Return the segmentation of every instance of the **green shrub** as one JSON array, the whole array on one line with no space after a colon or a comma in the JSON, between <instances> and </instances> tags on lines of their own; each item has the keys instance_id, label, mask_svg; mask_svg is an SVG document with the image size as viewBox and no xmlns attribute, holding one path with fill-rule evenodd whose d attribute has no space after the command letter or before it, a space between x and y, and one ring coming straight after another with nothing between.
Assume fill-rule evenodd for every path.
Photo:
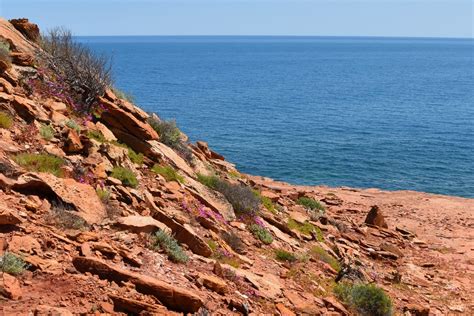
<instances>
[{"instance_id":1,"label":"green shrub","mask_svg":"<svg viewBox=\"0 0 474 316\"><path fill-rule=\"evenodd\" d=\"M67 121L65 125L71 129L75 130L78 134L79 133L81 128L80 127L79 125L75 120L71 119Z\"/></svg>"},{"instance_id":2,"label":"green shrub","mask_svg":"<svg viewBox=\"0 0 474 316\"><path fill-rule=\"evenodd\" d=\"M300 197L296 202L296 203L305 207L311 210L319 210L324 211L325 209L323 205L319 202L311 198L307 197Z\"/></svg>"},{"instance_id":3,"label":"green shrub","mask_svg":"<svg viewBox=\"0 0 474 316\"><path fill-rule=\"evenodd\" d=\"M285 250L281 249L276 249L275 252L275 258L280 261L293 262L297 261L297 257L293 254Z\"/></svg>"},{"instance_id":4,"label":"green shrub","mask_svg":"<svg viewBox=\"0 0 474 316\"><path fill-rule=\"evenodd\" d=\"M141 153L136 153L133 149L129 148L128 149L128 155L131 161L136 164L141 165L143 164L144 160L144 155Z\"/></svg>"},{"instance_id":5,"label":"green shrub","mask_svg":"<svg viewBox=\"0 0 474 316\"><path fill-rule=\"evenodd\" d=\"M104 188L97 188L96 191L97 195L99 198L103 203L107 203L109 201L110 197L110 191Z\"/></svg>"},{"instance_id":6,"label":"green shrub","mask_svg":"<svg viewBox=\"0 0 474 316\"><path fill-rule=\"evenodd\" d=\"M24 272L24 271L28 266L24 260L13 253L6 252L1 256L0 257L0 271L13 275L19 275Z\"/></svg>"},{"instance_id":7,"label":"green shrub","mask_svg":"<svg viewBox=\"0 0 474 316\"><path fill-rule=\"evenodd\" d=\"M101 143L106 143L107 141L103 134L99 131L95 130L90 130L89 132L88 130L87 136L89 139L93 139Z\"/></svg>"},{"instance_id":8,"label":"green shrub","mask_svg":"<svg viewBox=\"0 0 474 316\"><path fill-rule=\"evenodd\" d=\"M254 195L253 191L249 187L238 184L232 184L228 182L224 181L218 181L215 190L216 190L223 194L228 201L233 207L236 214L247 215L253 216L257 214L260 202L258 198Z\"/></svg>"},{"instance_id":9,"label":"green shrub","mask_svg":"<svg viewBox=\"0 0 474 316\"><path fill-rule=\"evenodd\" d=\"M245 245L242 241L240 237L238 235L231 231L227 232L228 231L224 231L221 235L222 239L236 252L242 255L245 251Z\"/></svg>"},{"instance_id":10,"label":"green shrub","mask_svg":"<svg viewBox=\"0 0 474 316\"><path fill-rule=\"evenodd\" d=\"M207 243L210 249L214 252L219 248L219 245L213 240L208 240Z\"/></svg>"},{"instance_id":11,"label":"green shrub","mask_svg":"<svg viewBox=\"0 0 474 316\"><path fill-rule=\"evenodd\" d=\"M15 155L12 159L19 165L23 167L29 171L36 172L45 172L50 173L58 177L62 176L62 172L61 167L65 164L64 160L56 156L48 154L37 154L24 153Z\"/></svg>"},{"instance_id":12,"label":"green shrub","mask_svg":"<svg viewBox=\"0 0 474 316\"><path fill-rule=\"evenodd\" d=\"M273 242L273 238L271 234L268 230L263 227L256 224L251 224L249 227L250 232L257 238L262 242L265 244L270 244Z\"/></svg>"},{"instance_id":13,"label":"green shrub","mask_svg":"<svg viewBox=\"0 0 474 316\"><path fill-rule=\"evenodd\" d=\"M6 62L5 63L9 66L11 65L10 48L10 44L2 39L0 39L0 61Z\"/></svg>"},{"instance_id":14,"label":"green shrub","mask_svg":"<svg viewBox=\"0 0 474 316\"><path fill-rule=\"evenodd\" d=\"M254 193L260 200L263 205L266 209L272 213L276 213L275 206L271 199L267 197L261 195L261 194L259 191L255 190Z\"/></svg>"},{"instance_id":15,"label":"green shrub","mask_svg":"<svg viewBox=\"0 0 474 316\"><path fill-rule=\"evenodd\" d=\"M46 125L42 124L40 127L39 131L42 138L49 141L50 140L54 137L54 132L55 132L52 126L50 125Z\"/></svg>"},{"instance_id":16,"label":"green shrub","mask_svg":"<svg viewBox=\"0 0 474 316\"><path fill-rule=\"evenodd\" d=\"M389 316L393 314L391 298L384 292L384 290L372 284L360 284L338 283L334 289L336 296L347 304L352 309L353 309L362 315L377 316Z\"/></svg>"},{"instance_id":17,"label":"green shrub","mask_svg":"<svg viewBox=\"0 0 474 316\"><path fill-rule=\"evenodd\" d=\"M153 129L158 133L160 138L160 142L170 147L176 151L179 155L187 161L191 163L193 162L193 158L192 151L188 147L186 143L182 140L181 136L181 132L177 126L175 120L167 120L169 121L159 119L156 115L152 115L148 120L148 122Z\"/></svg>"},{"instance_id":18,"label":"green shrub","mask_svg":"<svg viewBox=\"0 0 474 316\"><path fill-rule=\"evenodd\" d=\"M111 173L111 177L118 179L125 185L130 187L135 188L138 186L138 181L135 175L130 169L123 167L114 167Z\"/></svg>"},{"instance_id":19,"label":"green shrub","mask_svg":"<svg viewBox=\"0 0 474 316\"><path fill-rule=\"evenodd\" d=\"M4 112L0 112L0 128L2 128L9 129L12 125L13 124L13 120L11 116Z\"/></svg>"},{"instance_id":20,"label":"green shrub","mask_svg":"<svg viewBox=\"0 0 474 316\"><path fill-rule=\"evenodd\" d=\"M177 173L177 171L170 166L163 166L156 164L155 164L151 170L156 173L162 175L165 179L167 181L175 181L180 183L184 183L184 177Z\"/></svg>"},{"instance_id":21,"label":"green shrub","mask_svg":"<svg viewBox=\"0 0 474 316\"><path fill-rule=\"evenodd\" d=\"M127 101L131 103L134 103L135 99L132 95L121 90L117 88L112 88L112 90L117 98Z\"/></svg>"},{"instance_id":22,"label":"green shrub","mask_svg":"<svg viewBox=\"0 0 474 316\"><path fill-rule=\"evenodd\" d=\"M179 263L186 263L189 259L188 257L176 240L170 235L166 232L162 230L158 230L152 237L152 242L151 247L155 250L163 250L167 254L169 259L174 262Z\"/></svg>"},{"instance_id":23,"label":"green shrub","mask_svg":"<svg viewBox=\"0 0 474 316\"><path fill-rule=\"evenodd\" d=\"M326 250L319 246L315 246L310 249L310 255L314 258L318 260L320 260L329 264L334 270L338 272L341 270L341 266L338 260L329 254Z\"/></svg>"},{"instance_id":24,"label":"green shrub","mask_svg":"<svg viewBox=\"0 0 474 316\"><path fill-rule=\"evenodd\" d=\"M221 181L218 177L214 175L208 176L198 173L197 176L197 180L204 185L210 188L215 190L219 181Z\"/></svg>"}]
</instances>

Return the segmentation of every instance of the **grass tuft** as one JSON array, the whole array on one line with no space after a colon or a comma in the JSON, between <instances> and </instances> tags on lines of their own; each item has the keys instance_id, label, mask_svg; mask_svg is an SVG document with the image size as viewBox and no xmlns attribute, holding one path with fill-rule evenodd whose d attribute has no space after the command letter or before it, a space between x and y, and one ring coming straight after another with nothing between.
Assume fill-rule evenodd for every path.
<instances>
[{"instance_id":1,"label":"grass tuft","mask_svg":"<svg viewBox=\"0 0 474 316\"><path fill-rule=\"evenodd\" d=\"M90 130L89 132L88 130L87 136L89 139L93 139L99 142L100 143L106 143L107 141L103 134L99 131L95 130Z\"/></svg>"},{"instance_id":2,"label":"grass tuft","mask_svg":"<svg viewBox=\"0 0 474 316\"><path fill-rule=\"evenodd\" d=\"M166 181L175 181L180 183L184 183L184 177L179 174L178 174L176 170L170 166L163 166L156 164L155 164L151 170L156 173L159 174L164 177Z\"/></svg>"},{"instance_id":3,"label":"grass tuft","mask_svg":"<svg viewBox=\"0 0 474 316\"><path fill-rule=\"evenodd\" d=\"M12 158L16 163L29 171L36 172L45 172L50 173L58 177L62 176L62 172L61 167L65 164L64 160L56 156L48 154L38 154L22 153L17 155Z\"/></svg>"},{"instance_id":4,"label":"grass tuft","mask_svg":"<svg viewBox=\"0 0 474 316\"><path fill-rule=\"evenodd\" d=\"M297 261L297 257L292 253L282 249L276 249L275 252L275 258L280 261L293 262Z\"/></svg>"},{"instance_id":5,"label":"grass tuft","mask_svg":"<svg viewBox=\"0 0 474 316\"><path fill-rule=\"evenodd\" d=\"M79 133L81 128L80 127L79 125L75 120L71 119L67 121L65 125L71 129L75 130L78 134Z\"/></svg>"},{"instance_id":6,"label":"grass tuft","mask_svg":"<svg viewBox=\"0 0 474 316\"><path fill-rule=\"evenodd\" d=\"M55 132L52 126L50 125L46 125L42 124L40 127L39 132L42 138L48 141L50 141L54 136L54 132Z\"/></svg>"},{"instance_id":7,"label":"grass tuft","mask_svg":"<svg viewBox=\"0 0 474 316\"><path fill-rule=\"evenodd\" d=\"M13 121L12 117L8 114L4 112L0 112L0 128L8 129L13 125Z\"/></svg>"},{"instance_id":8,"label":"grass tuft","mask_svg":"<svg viewBox=\"0 0 474 316\"><path fill-rule=\"evenodd\" d=\"M268 230L263 227L256 224L252 224L248 227L250 231L254 236L255 237L265 244L270 244L273 242L273 238L271 234Z\"/></svg>"},{"instance_id":9,"label":"grass tuft","mask_svg":"<svg viewBox=\"0 0 474 316\"><path fill-rule=\"evenodd\" d=\"M310 249L310 255L314 258L321 261L328 263L334 270L338 272L341 270L341 266L338 260L329 254L326 250L319 246L315 246Z\"/></svg>"},{"instance_id":10,"label":"grass tuft","mask_svg":"<svg viewBox=\"0 0 474 316\"><path fill-rule=\"evenodd\" d=\"M305 207L311 210L318 210L325 211L325 208L320 202L308 197L300 197L296 202L296 203Z\"/></svg>"},{"instance_id":11,"label":"grass tuft","mask_svg":"<svg viewBox=\"0 0 474 316\"><path fill-rule=\"evenodd\" d=\"M170 235L166 232L162 230L158 230L152 237L152 241L151 248L155 250L163 250L168 255L168 259L176 263L186 263L189 259L188 257L176 240Z\"/></svg>"},{"instance_id":12,"label":"grass tuft","mask_svg":"<svg viewBox=\"0 0 474 316\"><path fill-rule=\"evenodd\" d=\"M125 185L130 187L135 188L138 186L138 181L135 175L130 169L123 167L114 167L112 171L110 176L114 178L118 179Z\"/></svg>"},{"instance_id":13,"label":"grass tuft","mask_svg":"<svg viewBox=\"0 0 474 316\"><path fill-rule=\"evenodd\" d=\"M18 256L14 254L9 252L5 252L1 257L0 255L0 271L13 275L19 275L24 272L27 268L28 266L24 260Z\"/></svg>"},{"instance_id":14,"label":"grass tuft","mask_svg":"<svg viewBox=\"0 0 474 316\"><path fill-rule=\"evenodd\" d=\"M389 316L393 314L393 306L390 298L384 291L384 290L372 284L361 284L339 283L334 289L336 296L347 304L352 309L353 309L362 315L379 316Z\"/></svg>"},{"instance_id":15,"label":"grass tuft","mask_svg":"<svg viewBox=\"0 0 474 316\"><path fill-rule=\"evenodd\" d=\"M96 191L97 195L99 198L103 203L107 203L109 201L110 197L110 191L104 188L97 188Z\"/></svg>"}]
</instances>

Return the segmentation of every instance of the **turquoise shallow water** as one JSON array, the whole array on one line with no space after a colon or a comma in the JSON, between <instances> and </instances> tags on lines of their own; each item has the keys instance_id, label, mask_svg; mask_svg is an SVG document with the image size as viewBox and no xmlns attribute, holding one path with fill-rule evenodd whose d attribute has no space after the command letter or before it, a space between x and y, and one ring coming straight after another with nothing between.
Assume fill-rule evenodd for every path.
<instances>
[{"instance_id":1,"label":"turquoise shallow water","mask_svg":"<svg viewBox=\"0 0 474 316\"><path fill-rule=\"evenodd\" d=\"M148 111L154 111L166 118L176 118L179 126L193 140L206 139L212 148L223 154L243 172L267 176L297 184L323 184L331 186L374 187L391 190L406 189L470 197L474 197L474 140L473 55L474 41L469 39L444 39L281 37L90 37L79 39L96 50L113 56L116 83L118 87L133 94L138 104Z\"/></svg>"}]
</instances>

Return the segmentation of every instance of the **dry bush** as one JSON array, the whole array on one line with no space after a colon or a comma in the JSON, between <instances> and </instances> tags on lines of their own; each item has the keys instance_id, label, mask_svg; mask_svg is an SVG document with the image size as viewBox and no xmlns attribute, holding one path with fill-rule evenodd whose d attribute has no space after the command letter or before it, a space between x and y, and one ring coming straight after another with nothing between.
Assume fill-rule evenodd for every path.
<instances>
[{"instance_id":1,"label":"dry bush","mask_svg":"<svg viewBox=\"0 0 474 316\"><path fill-rule=\"evenodd\" d=\"M53 72L57 80L67 85L71 96L78 105L78 111L86 113L90 113L93 106L96 101L97 97L103 95L107 87L111 86L111 64L110 59L103 55L100 56L93 53L88 47L74 41L71 32L62 28L54 28L46 34L42 36L41 45L46 54L41 54L41 59L46 62L46 67Z\"/></svg>"}]
</instances>

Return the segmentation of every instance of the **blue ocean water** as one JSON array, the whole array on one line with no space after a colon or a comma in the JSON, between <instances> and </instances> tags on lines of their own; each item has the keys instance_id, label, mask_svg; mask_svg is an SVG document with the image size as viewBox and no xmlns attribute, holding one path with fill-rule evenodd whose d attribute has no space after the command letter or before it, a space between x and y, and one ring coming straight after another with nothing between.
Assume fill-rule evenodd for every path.
<instances>
[{"instance_id":1,"label":"blue ocean water","mask_svg":"<svg viewBox=\"0 0 474 316\"><path fill-rule=\"evenodd\" d=\"M113 56L116 86L135 95L137 103L147 111L154 111L165 118L176 118L179 126L193 140L206 140L212 148L224 155L243 172L265 176L298 184L362 187L374 187L391 190L406 189L470 197L474 197L474 72L473 55L474 41L470 39L341 38L336 37L89 37L80 39L95 50Z\"/></svg>"}]
</instances>

